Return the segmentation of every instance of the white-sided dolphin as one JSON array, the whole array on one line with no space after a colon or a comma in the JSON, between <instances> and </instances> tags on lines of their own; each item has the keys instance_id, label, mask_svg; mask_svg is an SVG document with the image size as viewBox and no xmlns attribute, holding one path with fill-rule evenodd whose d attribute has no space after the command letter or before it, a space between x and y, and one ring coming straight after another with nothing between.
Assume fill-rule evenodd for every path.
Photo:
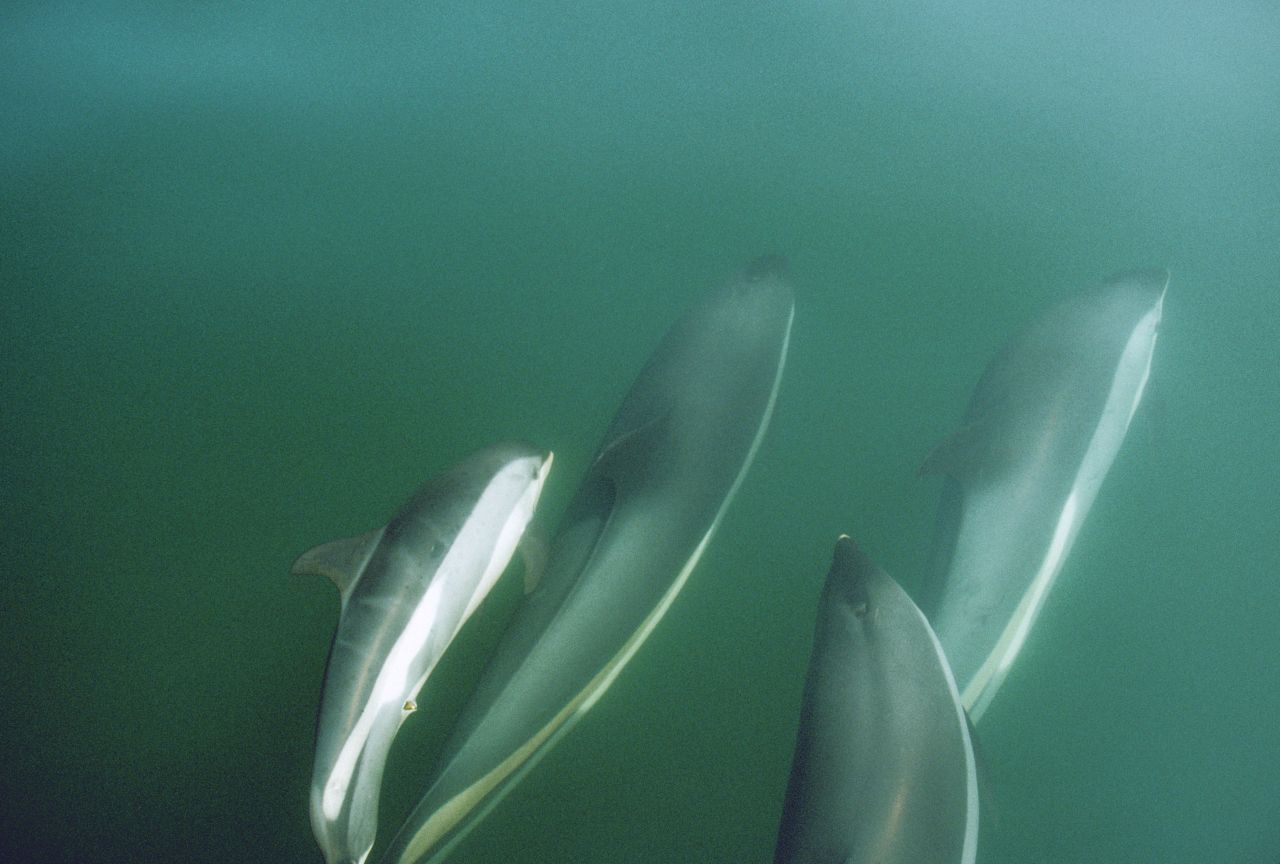
<instances>
[{"instance_id":1,"label":"white-sided dolphin","mask_svg":"<svg viewBox=\"0 0 1280 864\"><path fill-rule=\"evenodd\" d=\"M389 748L402 722L416 707L416 697L446 648L504 571L534 511L553 456L523 444L509 443L484 448L422 486L385 526L358 537L331 542L304 553L291 568L294 573L330 576L341 591L341 613L329 655L317 723L317 742L310 801L312 828L329 864L364 862L375 840L380 784Z\"/></svg>"},{"instance_id":2,"label":"white-sided dolphin","mask_svg":"<svg viewBox=\"0 0 1280 864\"><path fill-rule=\"evenodd\" d=\"M1166 270L1126 273L1053 308L1009 343L987 368L977 386L959 430L931 456L921 471L946 474L927 590L933 593L920 604L930 616L961 688L962 700L975 723L987 708L1021 648L1128 429L1147 382L1169 276Z\"/></svg>"},{"instance_id":3,"label":"white-sided dolphin","mask_svg":"<svg viewBox=\"0 0 1280 864\"><path fill-rule=\"evenodd\" d=\"M838 539L832 563L820 598L811 657L805 683L797 739L774 859L777 864L972 864L976 853L978 829L978 781L969 727L950 668L930 625L898 584L872 562L846 535Z\"/></svg>"},{"instance_id":4,"label":"white-sided dolphin","mask_svg":"<svg viewBox=\"0 0 1280 864\"><path fill-rule=\"evenodd\" d=\"M439 861L605 691L665 613L702 554L754 456L774 404L786 354L793 311L792 294L773 261L764 261L699 303L672 327L627 394L552 542L543 581L515 613L458 722L429 788L382 859L396 862Z\"/></svg>"}]
</instances>

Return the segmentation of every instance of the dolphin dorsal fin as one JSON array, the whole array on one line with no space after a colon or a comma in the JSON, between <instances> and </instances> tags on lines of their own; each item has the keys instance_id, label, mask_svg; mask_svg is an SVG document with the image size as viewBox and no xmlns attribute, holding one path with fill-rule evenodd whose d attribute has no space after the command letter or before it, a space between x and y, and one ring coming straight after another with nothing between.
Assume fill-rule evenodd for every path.
<instances>
[{"instance_id":1,"label":"dolphin dorsal fin","mask_svg":"<svg viewBox=\"0 0 1280 864\"><path fill-rule=\"evenodd\" d=\"M358 536L340 539L316 546L299 556L290 569L292 575L321 575L332 580L344 597L363 570L385 531L384 526Z\"/></svg>"}]
</instances>

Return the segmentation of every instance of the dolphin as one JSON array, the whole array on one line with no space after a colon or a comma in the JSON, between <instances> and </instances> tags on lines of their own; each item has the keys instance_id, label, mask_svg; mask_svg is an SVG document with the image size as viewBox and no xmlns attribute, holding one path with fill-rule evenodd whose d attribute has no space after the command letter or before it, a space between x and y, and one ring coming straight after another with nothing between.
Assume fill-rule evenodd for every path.
<instances>
[{"instance_id":1,"label":"dolphin","mask_svg":"<svg viewBox=\"0 0 1280 864\"><path fill-rule=\"evenodd\" d=\"M327 543L302 554L291 568L294 574L328 575L341 591L341 614L329 654L317 722L316 751L310 797L310 815L314 834L329 864L358 864L367 858L375 839L380 784L389 749L402 723L416 708L416 697L451 641L506 568L531 517L552 462L552 454L518 443L504 443L482 449L423 485L386 525L360 536Z\"/></svg>"},{"instance_id":2,"label":"dolphin","mask_svg":"<svg viewBox=\"0 0 1280 864\"><path fill-rule=\"evenodd\" d=\"M1148 381L1169 274L1162 269L1122 274L1051 309L1005 346L982 375L958 431L931 455L920 471L946 475L922 606L929 615L960 685L963 703L976 723L986 710L1025 641L1125 435Z\"/></svg>"},{"instance_id":3,"label":"dolphin","mask_svg":"<svg viewBox=\"0 0 1280 864\"><path fill-rule=\"evenodd\" d=\"M381 859L392 862L439 861L601 697L664 615L699 560L756 453L776 399L793 317L793 299L777 257L759 261L724 287L709 294L673 325L628 392L551 542L543 578L514 614L459 719L425 794Z\"/></svg>"},{"instance_id":4,"label":"dolphin","mask_svg":"<svg viewBox=\"0 0 1280 864\"><path fill-rule=\"evenodd\" d=\"M976 854L979 802L978 777L969 726L951 670L931 626L905 592L846 536L839 537L821 596L810 663L805 681L798 733L774 858L776 864L972 864Z\"/></svg>"}]
</instances>

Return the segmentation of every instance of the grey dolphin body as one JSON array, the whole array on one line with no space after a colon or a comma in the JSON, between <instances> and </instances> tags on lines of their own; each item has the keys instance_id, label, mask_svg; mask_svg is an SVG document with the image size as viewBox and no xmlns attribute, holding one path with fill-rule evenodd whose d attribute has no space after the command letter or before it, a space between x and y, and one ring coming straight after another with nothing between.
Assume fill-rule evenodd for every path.
<instances>
[{"instance_id":1,"label":"grey dolphin body","mask_svg":"<svg viewBox=\"0 0 1280 864\"><path fill-rule=\"evenodd\" d=\"M978 784L969 728L949 666L926 619L899 586L845 536L839 538L819 605L813 647L804 689L799 728L774 861L783 864L972 864L976 853L978 822Z\"/></svg>"},{"instance_id":2,"label":"grey dolphin body","mask_svg":"<svg viewBox=\"0 0 1280 864\"><path fill-rule=\"evenodd\" d=\"M500 444L482 450L422 486L386 525L363 536L331 542L304 553L293 566L293 573L329 575L341 590L342 612L330 650L319 712L310 808L313 831L329 864L358 864L366 859L375 839L379 789L388 751L401 724L416 707L414 700L445 649L505 569L534 510L551 462L551 454L520 444Z\"/></svg>"},{"instance_id":3,"label":"grey dolphin body","mask_svg":"<svg viewBox=\"0 0 1280 864\"><path fill-rule=\"evenodd\" d=\"M779 273L762 264L700 302L672 327L627 394L552 542L543 580L514 615L458 722L432 784L382 859L395 862L440 861L456 843L601 696L665 613L701 555L755 454L774 404L788 343L793 305L792 294Z\"/></svg>"},{"instance_id":4,"label":"grey dolphin body","mask_svg":"<svg viewBox=\"0 0 1280 864\"><path fill-rule=\"evenodd\" d=\"M922 471L946 474L928 586L933 596L921 604L929 614L960 686L963 702L975 722L987 708L1021 648L1124 437L1147 383L1168 277L1166 271L1144 271L1119 276L1050 310L1005 347L982 375L959 431L930 457Z\"/></svg>"}]
</instances>

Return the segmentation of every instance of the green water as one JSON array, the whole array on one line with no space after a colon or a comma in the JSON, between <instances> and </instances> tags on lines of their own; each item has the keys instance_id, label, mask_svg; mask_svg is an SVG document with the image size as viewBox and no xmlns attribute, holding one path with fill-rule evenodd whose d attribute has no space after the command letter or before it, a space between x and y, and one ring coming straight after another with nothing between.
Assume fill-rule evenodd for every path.
<instances>
[{"instance_id":1,"label":"green water","mask_svg":"<svg viewBox=\"0 0 1280 864\"><path fill-rule=\"evenodd\" d=\"M791 354L775 418L755 466L685 593L605 698L458 849L451 862L770 862L818 590L836 534L847 530L910 589L927 557L939 484L914 471L956 421L985 362L1020 324L1073 290L1124 268L1168 265L1172 275L1150 392L1032 636L980 729L996 824L979 849L980 862L1275 862L1280 856L1280 350L1280 11L1265 2L918 2L899 3L8 3L0 14L0 624L0 858L36 862L320 862L306 816L314 714L338 598L326 581L288 577L290 561L310 545L379 525L424 478L487 442L517 435L557 451L541 520L553 526L620 399L663 331L698 294L764 251L790 255L798 305ZM506 585L429 688L391 756L381 841L406 814L516 592Z\"/></svg>"}]
</instances>

